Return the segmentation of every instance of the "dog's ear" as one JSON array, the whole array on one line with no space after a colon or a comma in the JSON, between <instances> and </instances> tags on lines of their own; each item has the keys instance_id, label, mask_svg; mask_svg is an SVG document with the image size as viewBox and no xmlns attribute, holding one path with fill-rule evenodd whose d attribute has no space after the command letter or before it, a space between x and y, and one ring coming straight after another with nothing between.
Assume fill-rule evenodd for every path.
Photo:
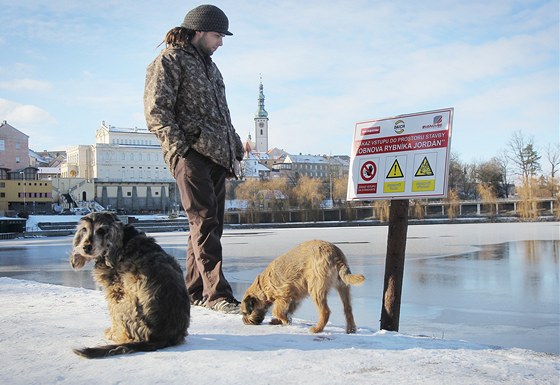
<instances>
[{"instance_id":1,"label":"dog's ear","mask_svg":"<svg viewBox=\"0 0 560 385\"><path fill-rule=\"evenodd\" d=\"M247 297L243 299L242 306L243 313L247 314L251 314L255 305L255 298L251 296L247 296Z\"/></svg>"},{"instance_id":2,"label":"dog's ear","mask_svg":"<svg viewBox=\"0 0 560 385\"><path fill-rule=\"evenodd\" d=\"M70 263L73 269L76 270L80 269L84 266L87 261L84 257L78 254L71 254L70 259Z\"/></svg>"},{"instance_id":3,"label":"dog's ear","mask_svg":"<svg viewBox=\"0 0 560 385\"><path fill-rule=\"evenodd\" d=\"M108 233L106 236L110 238L110 242L108 242L108 249L106 254L104 255L105 263L108 267L112 268L116 266L123 258L123 236L124 238L123 229L123 223L119 221L112 223Z\"/></svg>"},{"instance_id":4,"label":"dog's ear","mask_svg":"<svg viewBox=\"0 0 560 385\"><path fill-rule=\"evenodd\" d=\"M117 264L119 261L120 257L120 253L115 249L111 249L105 256L104 261L106 266L110 268L114 268Z\"/></svg>"}]
</instances>

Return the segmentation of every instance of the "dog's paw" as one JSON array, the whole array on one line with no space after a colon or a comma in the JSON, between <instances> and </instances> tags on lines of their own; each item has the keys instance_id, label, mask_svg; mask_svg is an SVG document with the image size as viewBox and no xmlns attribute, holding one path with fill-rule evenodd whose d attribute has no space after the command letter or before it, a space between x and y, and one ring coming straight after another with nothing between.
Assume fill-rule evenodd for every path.
<instances>
[{"instance_id":1,"label":"dog's paw","mask_svg":"<svg viewBox=\"0 0 560 385\"><path fill-rule=\"evenodd\" d=\"M280 320L276 318L272 318L270 322L268 323L271 325L281 325L283 322Z\"/></svg>"},{"instance_id":2,"label":"dog's paw","mask_svg":"<svg viewBox=\"0 0 560 385\"><path fill-rule=\"evenodd\" d=\"M112 327L108 327L110 328L105 329L104 333L104 337L109 340L110 340L117 343L118 339L113 330Z\"/></svg>"},{"instance_id":3,"label":"dog's paw","mask_svg":"<svg viewBox=\"0 0 560 385\"><path fill-rule=\"evenodd\" d=\"M70 263L73 269L77 269L76 270L81 268L86 264L87 260L86 258L79 254L72 254L70 258Z\"/></svg>"},{"instance_id":4,"label":"dog's paw","mask_svg":"<svg viewBox=\"0 0 560 385\"><path fill-rule=\"evenodd\" d=\"M323 331L324 327L323 327L314 326L309 329L311 333L318 333L322 331Z\"/></svg>"}]
</instances>

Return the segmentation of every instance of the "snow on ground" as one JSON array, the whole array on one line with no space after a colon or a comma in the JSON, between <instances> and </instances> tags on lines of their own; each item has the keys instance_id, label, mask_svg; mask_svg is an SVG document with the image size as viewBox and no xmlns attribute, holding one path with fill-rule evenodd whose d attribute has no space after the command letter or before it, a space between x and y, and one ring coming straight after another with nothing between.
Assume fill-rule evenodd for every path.
<instances>
[{"instance_id":1,"label":"snow on ground","mask_svg":"<svg viewBox=\"0 0 560 385\"><path fill-rule=\"evenodd\" d=\"M238 315L226 315L198 307L192 309L189 336L184 344L154 352L92 360L83 359L72 353L72 348L104 344L103 330L109 326L106 305L101 291L71 288L0 277L0 379L3 384L213 384L395 384L559 384L560 356L519 349L505 349L463 342L360 328L356 335L345 335L343 325L329 324L324 332L315 335L308 332L311 322L295 319L291 326L245 326Z\"/></svg>"}]
</instances>

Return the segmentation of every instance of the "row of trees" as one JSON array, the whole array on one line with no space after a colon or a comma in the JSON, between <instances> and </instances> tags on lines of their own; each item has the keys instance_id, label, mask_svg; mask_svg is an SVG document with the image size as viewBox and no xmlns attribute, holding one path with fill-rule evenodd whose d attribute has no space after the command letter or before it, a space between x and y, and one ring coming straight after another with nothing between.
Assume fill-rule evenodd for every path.
<instances>
[{"instance_id":1,"label":"row of trees","mask_svg":"<svg viewBox=\"0 0 560 385\"><path fill-rule=\"evenodd\" d=\"M515 195L530 200L540 197L557 197L559 192L558 171L560 164L560 145L556 142L549 144L541 154L535 147L532 138L519 131L513 134L501 154L485 162L463 163L457 154L452 153L450 161L449 178L449 200L481 200L485 202L491 202L498 198L507 198ZM324 180L305 177L300 177L295 180L289 180L285 178L273 178L269 180L260 180L252 179L230 182L227 189L228 199L244 200L252 209L285 209L292 207L315 209L330 201L337 205L346 204L347 178L331 178ZM546 174L541 173L541 161L545 163L550 172ZM385 204L374 203L379 206L379 211L383 213Z\"/></svg>"},{"instance_id":2,"label":"row of trees","mask_svg":"<svg viewBox=\"0 0 560 385\"><path fill-rule=\"evenodd\" d=\"M530 188L535 197L555 197L558 193L558 173L560 165L560 144L556 141L548 144L541 154L535 147L532 137L524 135L521 131L516 131L508 142L505 150L499 155L485 162L462 163L457 154L452 153L449 174L449 188L457 193L460 199L482 199L483 197L480 193L481 188L499 198L506 198L516 194L516 188ZM541 161L550 170L547 174L542 173Z\"/></svg>"}]
</instances>

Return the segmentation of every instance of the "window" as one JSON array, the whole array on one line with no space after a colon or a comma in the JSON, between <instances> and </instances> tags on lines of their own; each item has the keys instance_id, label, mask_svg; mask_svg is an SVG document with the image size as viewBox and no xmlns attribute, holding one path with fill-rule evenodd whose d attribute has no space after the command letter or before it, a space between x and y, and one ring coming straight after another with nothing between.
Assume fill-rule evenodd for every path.
<instances>
[{"instance_id":1,"label":"window","mask_svg":"<svg viewBox=\"0 0 560 385\"><path fill-rule=\"evenodd\" d=\"M16 163L20 163L20 157L18 156L16 156Z\"/></svg>"},{"instance_id":2,"label":"window","mask_svg":"<svg viewBox=\"0 0 560 385\"><path fill-rule=\"evenodd\" d=\"M4 140L0 140L0 151L5 151L5 142Z\"/></svg>"}]
</instances>

